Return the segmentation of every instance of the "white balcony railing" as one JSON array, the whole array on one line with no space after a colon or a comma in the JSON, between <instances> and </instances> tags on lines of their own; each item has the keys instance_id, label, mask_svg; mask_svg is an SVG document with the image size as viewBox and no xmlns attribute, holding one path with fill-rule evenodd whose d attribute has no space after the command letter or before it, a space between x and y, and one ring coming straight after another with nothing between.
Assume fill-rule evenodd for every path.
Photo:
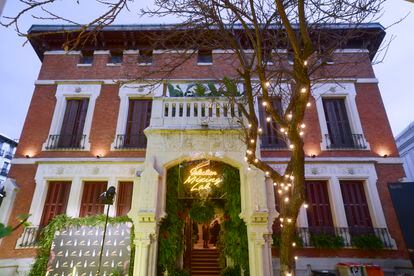
<instances>
[{"instance_id":1,"label":"white balcony railing","mask_svg":"<svg viewBox=\"0 0 414 276\"><path fill-rule=\"evenodd\" d=\"M153 108L150 126L153 128L177 129L221 129L236 128L240 127L240 122L242 115L237 103L232 102L227 98L197 97L161 97L153 99Z\"/></svg>"}]
</instances>

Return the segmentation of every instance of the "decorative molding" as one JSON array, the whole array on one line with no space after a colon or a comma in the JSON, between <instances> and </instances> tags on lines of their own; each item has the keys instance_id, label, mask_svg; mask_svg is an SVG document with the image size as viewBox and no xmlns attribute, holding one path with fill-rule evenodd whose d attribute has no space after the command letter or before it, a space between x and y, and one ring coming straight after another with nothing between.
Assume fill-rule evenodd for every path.
<instances>
[{"instance_id":1,"label":"decorative molding","mask_svg":"<svg viewBox=\"0 0 414 276\"><path fill-rule=\"evenodd\" d=\"M66 107L67 102L65 98L76 97L89 98L88 107L84 125L83 134L87 135L85 136L85 146L84 150L89 152L90 148L90 144L89 140L92 121L95 105L96 100L100 93L101 88L101 84L58 84L55 96L57 100L56 103L48 136L46 140L43 144L42 149L44 151L46 150L46 146L50 135L60 134L59 133L62 125Z\"/></svg>"},{"instance_id":2,"label":"decorative molding","mask_svg":"<svg viewBox=\"0 0 414 276\"><path fill-rule=\"evenodd\" d=\"M386 158L380 157L343 157L340 156L336 157L316 157L314 158L310 157L306 157L305 160L306 163L368 163L389 164L402 164L403 160L398 157L390 157ZM287 163L291 159L287 157L266 157L261 159L264 161L269 162Z\"/></svg>"},{"instance_id":3,"label":"decorative molding","mask_svg":"<svg viewBox=\"0 0 414 276\"><path fill-rule=\"evenodd\" d=\"M15 158L11 161L13 165L18 164L30 164L53 163L109 163L107 162L127 163L144 162L145 158L143 157L138 158L134 157L109 157L107 158L103 157L99 158L93 157L69 157L65 158Z\"/></svg>"},{"instance_id":4,"label":"decorative molding","mask_svg":"<svg viewBox=\"0 0 414 276\"><path fill-rule=\"evenodd\" d=\"M45 50L44 55L80 55L81 53L81 51L71 51L57 50L53 50L51 51L46 51Z\"/></svg>"}]
</instances>

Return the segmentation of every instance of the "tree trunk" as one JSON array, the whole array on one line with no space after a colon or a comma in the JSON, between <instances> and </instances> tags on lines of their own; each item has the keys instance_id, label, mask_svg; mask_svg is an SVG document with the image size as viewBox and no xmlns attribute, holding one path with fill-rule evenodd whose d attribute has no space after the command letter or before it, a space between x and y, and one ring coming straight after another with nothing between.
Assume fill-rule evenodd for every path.
<instances>
[{"instance_id":1,"label":"tree trunk","mask_svg":"<svg viewBox=\"0 0 414 276\"><path fill-rule=\"evenodd\" d=\"M296 227L294 222L289 225L285 224L281 232L280 251L279 255L280 263L280 276L295 275L295 268L294 249L292 245L295 239L296 231Z\"/></svg>"}]
</instances>

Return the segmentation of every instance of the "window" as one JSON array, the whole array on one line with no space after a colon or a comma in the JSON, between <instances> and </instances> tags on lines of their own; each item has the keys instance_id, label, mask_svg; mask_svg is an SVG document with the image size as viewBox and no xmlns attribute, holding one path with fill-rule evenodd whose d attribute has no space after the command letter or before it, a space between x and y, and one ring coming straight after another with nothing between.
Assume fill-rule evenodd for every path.
<instances>
[{"instance_id":1,"label":"window","mask_svg":"<svg viewBox=\"0 0 414 276\"><path fill-rule=\"evenodd\" d=\"M5 176L7 176L8 172L9 163L8 162L4 162L3 165L2 169L0 171L0 175Z\"/></svg>"},{"instance_id":2,"label":"window","mask_svg":"<svg viewBox=\"0 0 414 276\"><path fill-rule=\"evenodd\" d=\"M93 51L82 51L81 54L79 62L79 64L90 65L93 63Z\"/></svg>"},{"instance_id":3,"label":"window","mask_svg":"<svg viewBox=\"0 0 414 276\"><path fill-rule=\"evenodd\" d=\"M50 135L49 140L46 147L47 149L66 148L84 148L84 140L85 136L83 132L85 121L89 100L88 98L83 98L81 99L68 99L64 116L61 128L59 135Z\"/></svg>"},{"instance_id":4,"label":"window","mask_svg":"<svg viewBox=\"0 0 414 276\"><path fill-rule=\"evenodd\" d=\"M263 130L261 137L261 148L286 148L286 144L284 140L280 136L278 133L278 125L272 120L268 121L267 119L268 115L262 104L262 100L260 97L258 101L259 106L259 110L260 124ZM274 109L281 114L282 112L282 106L280 98L276 97L271 97L271 103Z\"/></svg>"},{"instance_id":5,"label":"window","mask_svg":"<svg viewBox=\"0 0 414 276\"><path fill-rule=\"evenodd\" d=\"M126 135L118 135L116 148L145 148L147 143L146 137L144 133L144 129L148 127L150 122L152 105L152 100L148 99L129 99L129 104L125 134Z\"/></svg>"},{"instance_id":6,"label":"window","mask_svg":"<svg viewBox=\"0 0 414 276\"><path fill-rule=\"evenodd\" d=\"M341 192L342 194L346 216L349 228L351 235L365 234L369 233L373 233L372 223L367 202L364 189L364 185L363 181L350 181L340 181Z\"/></svg>"},{"instance_id":7,"label":"window","mask_svg":"<svg viewBox=\"0 0 414 276\"><path fill-rule=\"evenodd\" d=\"M107 182L100 181L95 182L90 181L84 182L84 186L81 204L80 212L79 217L91 216L104 213L104 205L99 198L102 193L106 191L107 187Z\"/></svg>"},{"instance_id":8,"label":"window","mask_svg":"<svg viewBox=\"0 0 414 276\"><path fill-rule=\"evenodd\" d=\"M305 185L306 193L306 199L308 204L307 213L308 225L310 233L333 233L334 230L329 198L326 181L306 181Z\"/></svg>"},{"instance_id":9,"label":"window","mask_svg":"<svg viewBox=\"0 0 414 276\"><path fill-rule=\"evenodd\" d=\"M52 181L48 183L48 190L43 210L42 217L40 222L40 226L43 227L47 225L55 216L66 213L66 211L71 184L71 181Z\"/></svg>"},{"instance_id":10,"label":"window","mask_svg":"<svg viewBox=\"0 0 414 276\"><path fill-rule=\"evenodd\" d=\"M199 64L212 64L213 62L212 51L210 50L200 50L198 51L197 62Z\"/></svg>"},{"instance_id":11,"label":"window","mask_svg":"<svg viewBox=\"0 0 414 276\"><path fill-rule=\"evenodd\" d=\"M133 182L119 182L118 189L117 198L116 215L119 216L123 216L127 215L131 208L132 199L133 187Z\"/></svg>"},{"instance_id":12,"label":"window","mask_svg":"<svg viewBox=\"0 0 414 276\"><path fill-rule=\"evenodd\" d=\"M153 60L153 51L151 50L141 50L139 51L138 60L138 64L145 65L147 65L152 64Z\"/></svg>"},{"instance_id":13,"label":"window","mask_svg":"<svg viewBox=\"0 0 414 276\"><path fill-rule=\"evenodd\" d=\"M350 124L349 122L345 104L345 98L323 98L323 105L327 126L328 132L325 136L327 144L327 148L335 149L358 148L365 148L364 138L363 138L362 134L352 134Z\"/></svg>"},{"instance_id":14,"label":"window","mask_svg":"<svg viewBox=\"0 0 414 276\"><path fill-rule=\"evenodd\" d=\"M107 63L114 64L121 64L123 59L123 52L118 50L116 51L110 51L110 55L109 62Z\"/></svg>"}]
</instances>

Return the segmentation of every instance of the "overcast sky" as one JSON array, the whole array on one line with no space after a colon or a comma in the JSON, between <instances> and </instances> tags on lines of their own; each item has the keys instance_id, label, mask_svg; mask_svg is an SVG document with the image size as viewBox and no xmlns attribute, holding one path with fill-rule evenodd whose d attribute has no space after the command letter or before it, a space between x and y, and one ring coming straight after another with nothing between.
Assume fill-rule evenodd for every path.
<instances>
[{"instance_id":1,"label":"overcast sky","mask_svg":"<svg viewBox=\"0 0 414 276\"><path fill-rule=\"evenodd\" d=\"M378 21L386 27L410 12L409 16L401 23L389 28L387 32L386 41L394 38L383 63L374 66L376 76L380 82L381 92L388 116L394 135L398 134L414 120L414 86L411 82L414 78L414 4L401 0L387 0L384 7L384 16ZM22 46L25 40L17 36L13 28L5 28L0 26L0 123L0 132L12 138L19 138L30 101L41 64L35 53L29 44ZM62 1L55 8L56 13L68 15L72 19L87 21L100 11L89 3L96 1L86 1L81 7ZM172 19L154 18L139 18L130 13L124 13L116 23L132 24L159 23L171 23ZM15 14L20 8L14 0L8 0L3 11L3 16ZM26 30L33 24L48 23L44 21L38 21L28 16L21 21L21 29ZM142 1L139 3L148 3L148 1Z\"/></svg>"}]
</instances>

